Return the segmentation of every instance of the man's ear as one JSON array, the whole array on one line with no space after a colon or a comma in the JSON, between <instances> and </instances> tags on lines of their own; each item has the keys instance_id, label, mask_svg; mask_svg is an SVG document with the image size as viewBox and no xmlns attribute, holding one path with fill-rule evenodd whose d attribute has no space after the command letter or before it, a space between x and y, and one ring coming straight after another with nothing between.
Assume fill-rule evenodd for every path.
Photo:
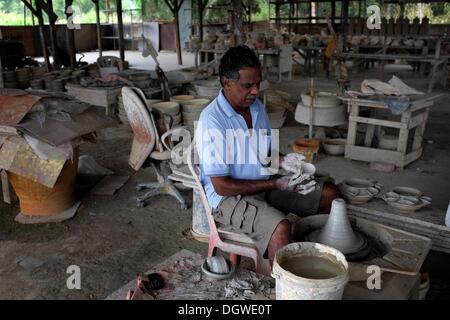
<instances>
[{"instance_id":1,"label":"man's ear","mask_svg":"<svg viewBox=\"0 0 450 320\"><path fill-rule=\"evenodd\" d=\"M228 77L224 76L221 79L222 84L223 88L229 88L230 84L230 79Z\"/></svg>"}]
</instances>

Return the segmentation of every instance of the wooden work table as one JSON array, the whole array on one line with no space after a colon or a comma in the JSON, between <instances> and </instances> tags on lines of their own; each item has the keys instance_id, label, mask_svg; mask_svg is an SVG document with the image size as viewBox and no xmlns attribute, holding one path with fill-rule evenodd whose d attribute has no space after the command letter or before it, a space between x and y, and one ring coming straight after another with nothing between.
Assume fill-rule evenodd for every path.
<instances>
[{"instance_id":1,"label":"wooden work table","mask_svg":"<svg viewBox=\"0 0 450 320\"><path fill-rule=\"evenodd\" d=\"M348 103L349 112L349 123L345 154L345 158L355 160L372 162L373 161L380 161L394 164L398 167L401 168L414 161L422 155L422 142L430 107L432 106L434 96L425 96L419 95L411 98L410 104L409 108L400 115L398 120L384 120L376 117L377 110L389 110L382 101L370 100L371 99L341 98ZM372 142L376 126L395 128L399 130L398 138L398 142L396 150L389 150L372 147ZM367 129L363 146L356 145L357 124L367 124ZM362 108L370 108L370 116L361 116L360 112ZM412 145L408 145L408 136L412 129L414 134Z\"/></svg>"},{"instance_id":2,"label":"wooden work table","mask_svg":"<svg viewBox=\"0 0 450 320\"><path fill-rule=\"evenodd\" d=\"M388 225L395 228L430 238L432 241L432 249L440 252L450 253L450 227L445 226L445 211L430 207L424 207L417 211L413 212L406 212L400 211L390 206L384 201L380 199L374 199L364 204L348 204L347 206L349 215Z\"/></svg>"},{"instance_id":3,"label":"wooden work table","mask_svg":"<svg viewBox=\"0 0 450 320\"><path fill-rule=\"evenodd\" d=\"M118 102L117 98L121 93L121 87L84 87L80 85L74 84L67 84L66 87L68 93L77 99L83 102L96 106L104 107L107 115L113 115Z\"/></svg>"}]
</instances>

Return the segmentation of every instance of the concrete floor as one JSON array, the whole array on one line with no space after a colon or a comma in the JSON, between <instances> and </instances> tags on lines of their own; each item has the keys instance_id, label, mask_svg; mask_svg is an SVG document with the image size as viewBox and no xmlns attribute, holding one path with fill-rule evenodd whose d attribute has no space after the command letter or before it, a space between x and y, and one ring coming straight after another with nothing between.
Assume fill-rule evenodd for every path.
<instances>
[{"instance_id":1,"label":"concrete floor","mask_svg":"<svg viewBox=\"0 0 450 320\"><path fill-rule=\"evenodd\" d=\"M82 205L73 219L58 224L22 225L14 222L14 217L19 211L19 206L0 203L0 299L102 299L135 277L139 272L143 272L183 248L205 254L208 246L194 240L189 233L192 217L191 209L181 210L175 201L165 196L157 197L143 209L135 207L135 183L143 181L152 181L156 178L149 168L134 172L127 163L132 137L130 132L124 125L100 131L97 143L84 143L81 148L81 154L90 154L102 165L113 170L118 175L131 175L130 180L113 196L92 196L88 192L98 179L79 176L77 180L77 197L82 200ZM350 177L371 177L381 182L387 188L397 185L405 185L418 188L433 198L433 207L446 210L449 202L450 179L450 138L448 126L450 115L448 103L450 95L447 90L438 89L434 92L443 94L432 107L424 139L424 155L402 171L385 174L371 171L368 164L320 154L317 167L330 172L337 182ZM448 299L450 295L450 256L432 251L423 266L430 272L431 280L430 299ZM307 127L296 122L291 115L281 131L281 152L290 152L293 139L307 135ZM386 81L394 73L410 85L420 90L425 90L428 80L419 78L407 68L386 67ZM298 101L300 92L308 90L309 78L298 74L294 81L283 81L272 86L292 93L292 102ZM67 275L66 270L71 265L78 265L81 270L81 290L69 290L66 285ZM320 76L316 78L317 89L336 91L335 80ZM378 74L371 71L366 74L351 74L352 88L357 90L363 78L378 78ZM167 58L167 71L174 65L175 57ZM183 194L191 205L192 192L186 189ZM139 65L142 69L142 64L130 60L132 66Z\"/></svg>"}]
</instances>

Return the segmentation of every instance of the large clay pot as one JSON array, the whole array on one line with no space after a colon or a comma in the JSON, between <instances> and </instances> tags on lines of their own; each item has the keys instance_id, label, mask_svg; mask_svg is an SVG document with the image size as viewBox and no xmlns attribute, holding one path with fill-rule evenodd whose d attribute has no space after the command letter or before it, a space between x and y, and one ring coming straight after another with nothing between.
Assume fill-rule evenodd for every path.
<instances>
[{"instance_id":1,"label":"large clay pot","mask_svg":"<svg viewBox=\"0 0 450 320\"><path fill-rule=\"evenodd\" d=\"M78 165L79 147L74 148L73 160L67 160L53 188L49 188L41 184L24 177L11 172L7 172L9 181L10 181L19 199L21 213L25 215L38 216L47 216L59 213L70 208L74 205L74 186Z\"/></svg>"}]
</instances>

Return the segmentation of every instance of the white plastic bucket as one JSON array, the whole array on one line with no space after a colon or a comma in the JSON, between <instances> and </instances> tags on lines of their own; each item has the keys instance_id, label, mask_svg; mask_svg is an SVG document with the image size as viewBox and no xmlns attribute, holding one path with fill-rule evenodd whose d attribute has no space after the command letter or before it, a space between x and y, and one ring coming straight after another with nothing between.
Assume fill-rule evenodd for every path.
<instances>
[{"instance_id":1,"label":"white plastic bucket","mask_svg":"<svg viewBox=\"0 0 450 320\"><path fill-rule=\"evenodd\" d=\"M276 300L338 300L342 299L343 292L349 278L348 264L343 254L339 251L331 247L316 243L308 242L299 242L289 244L279 249L276 254L273 265L272 275L276 280Z\"/></svg>"}]
</instances>

